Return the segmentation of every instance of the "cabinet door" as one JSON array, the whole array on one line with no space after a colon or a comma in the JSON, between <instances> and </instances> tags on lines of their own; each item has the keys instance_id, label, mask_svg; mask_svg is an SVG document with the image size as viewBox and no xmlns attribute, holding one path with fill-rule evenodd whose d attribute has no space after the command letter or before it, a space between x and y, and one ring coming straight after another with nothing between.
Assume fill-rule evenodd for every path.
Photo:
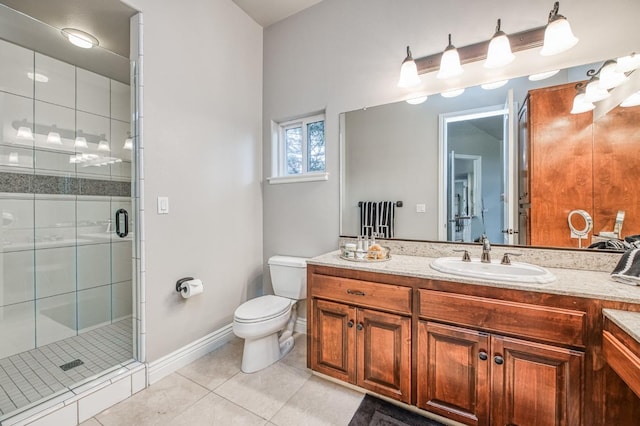
<instances>
[{"instance_id":1,"label":"cabinet door","mask_svg":"<svg viewBox=\"0 0 640 426\"><path fill-rule=\"evenodd\" d=\"M311 368L316 371L350 383L356 383L356 373L355 364L356 360L355 341L355 331L356 309L343 304L313 299L313 310L314 315L311 332L312 333L310 353Z\"/></svg>"},{"instance_id":2,"label":"cabinet door","mask_svg":"<svg viewBox=\"0 0 640 426\"><path fill-rule=\"evenodd\" d=\"M419 407L469 425L485 425L489 424L489 340L488 334L462 328L422 321L418 324L417 398L417 403Z\"/></svg>"},{"instance_id":3,"label":"cabinet door","mask_svg":"<svg viewBox=\"0 0 640 426\"><path fill-rule=\"evenodd\" d=\"M357 336L358 369L357 384L362 387L378 393L407 403L411 403L411 318L371 310L361 309L358 311Z\"/></svg>"},{"instance_id":4,"label":"cabinet door","mask_svg":"<svg viewBox=\"0 0 640 426\"><path fill-rule=\"evenodd\" d=\"M491 408L492 424L501 425L534 425L538 426L555 425L581 425L583 353L567 349L502 337L492 335L492 383Z\"/></svg>"}]
</instances>

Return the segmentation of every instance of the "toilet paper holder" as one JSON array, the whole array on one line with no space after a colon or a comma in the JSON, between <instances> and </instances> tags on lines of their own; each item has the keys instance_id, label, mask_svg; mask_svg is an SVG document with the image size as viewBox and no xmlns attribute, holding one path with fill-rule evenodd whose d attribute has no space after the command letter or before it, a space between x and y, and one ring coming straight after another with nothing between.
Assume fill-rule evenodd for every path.
<instances>
[{"instance_id":1,"label":"toilet paper holder","mask_svg":"<svg viewBox=\"0 0 640 426\"><path fill-rule=\"evenodd\" d=\"M176 291L180 293L181 293L184 291L186 291L186 287L182 287L185 282L195 279L192 277L186 277L179 279L176 283Z\"/></svg>"}]
</instances>

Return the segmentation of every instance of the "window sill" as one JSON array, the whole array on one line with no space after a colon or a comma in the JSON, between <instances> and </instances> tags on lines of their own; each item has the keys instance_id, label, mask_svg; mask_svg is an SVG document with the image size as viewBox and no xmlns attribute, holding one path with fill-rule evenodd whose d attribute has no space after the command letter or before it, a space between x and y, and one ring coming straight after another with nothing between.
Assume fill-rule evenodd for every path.
<instances>
[{"instance_id":1,"label":"window sill","mask_svg":"<svg viewBox=\"0 0 640 426\"><path fill-rule=\"evenodd\" d=\"M297 183L302 182L323 181L327 181L329 175L326 171L325 173L317 173L297 175L285 176L276 176L268 178L267 179L270 184L278 184Z\"/></svg>"}]
</instances>

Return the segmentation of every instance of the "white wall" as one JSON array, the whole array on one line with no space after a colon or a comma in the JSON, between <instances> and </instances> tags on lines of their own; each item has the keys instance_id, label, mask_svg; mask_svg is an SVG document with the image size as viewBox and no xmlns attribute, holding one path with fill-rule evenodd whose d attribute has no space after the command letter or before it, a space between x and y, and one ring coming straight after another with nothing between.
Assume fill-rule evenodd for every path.
<instances>
[{"instance_id":1,"label":"white wall","mask_svg":"<svg viewBox=\"0 0 640 426\"><path fill-rule=\"evenodd\" d=\"M511 33L545 25L553 2L548 0L451 0L446 2L369 0L326 0L264 30L263 164L265 178L271 174L270 122L326 108L327 169L330 181L281 185L264 185L264 255L281 254L315 255L337 248L339 229L339 113L403 99L410 92L396 87L400 64L404 58L406 45L410 45L415 58L442 51L447 43L447 34L452 32L454 45L463 46L491 38L497 18L502 18L502 30ZM541 58L537 49L518 53L516 61L494 79L525 75L529 72L560 68L624 55L637 50L636 17L640 15L640 2L633 0L613 0L605 5L595 0L562 0L559 11L568 18L580 43L570 51L557 57ZM480 63L467 65L462 77L452 83L437 81L433 73L423 76L422 91L436 93L453 86L471 86L491 79Z\"/></svg>"},{"instance_id":2,"label":"white wall","mask_svg":"<svg viewBox=\"0 0 640 426\"><path fill-rule=\"evenodd\" d=\"M146 361L153 361L206 335L231 322L235 308L243 301L262 291L262 224L261 167L262 29L230 0L187 0L179 2L148 0L127 0L129 4L143 13L143 101L144 179L146 298ZM203 279L205 292L200 296L184 301L175 290L175 281L184 276L194 276ZM157 196L169 196L170 214L156 215Z\"/></svg>"}]
</instances>

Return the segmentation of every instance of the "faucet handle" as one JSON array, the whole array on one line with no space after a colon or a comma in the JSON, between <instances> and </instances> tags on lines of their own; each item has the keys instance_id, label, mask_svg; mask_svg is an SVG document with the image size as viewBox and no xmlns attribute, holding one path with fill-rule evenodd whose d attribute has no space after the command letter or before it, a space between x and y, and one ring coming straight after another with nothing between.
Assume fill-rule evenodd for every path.
<instances>
[{"instance_id":1,"label":"faucet handle","mask_svg":"<svg viewBox=\"0 0 640 426\"><path fill-rule=\"evenodd\" d=\"M453 249L454 252L463 252L462 261L465 262L471 262L471 259L469 251L465 249Z\"/></svg>"},{"instance_id":2,"label":"faucet handle","mask_svg":"<svg viewBox=\"0 0 640 426\"><path fill-rule=\"evenodd\" d=\"M508 256L521 256L521 253L517 253L505 252L503 255L501 262L501 264L506 265L510 265L511 263L510 257Z\"/></svg>"}]
</instances>

